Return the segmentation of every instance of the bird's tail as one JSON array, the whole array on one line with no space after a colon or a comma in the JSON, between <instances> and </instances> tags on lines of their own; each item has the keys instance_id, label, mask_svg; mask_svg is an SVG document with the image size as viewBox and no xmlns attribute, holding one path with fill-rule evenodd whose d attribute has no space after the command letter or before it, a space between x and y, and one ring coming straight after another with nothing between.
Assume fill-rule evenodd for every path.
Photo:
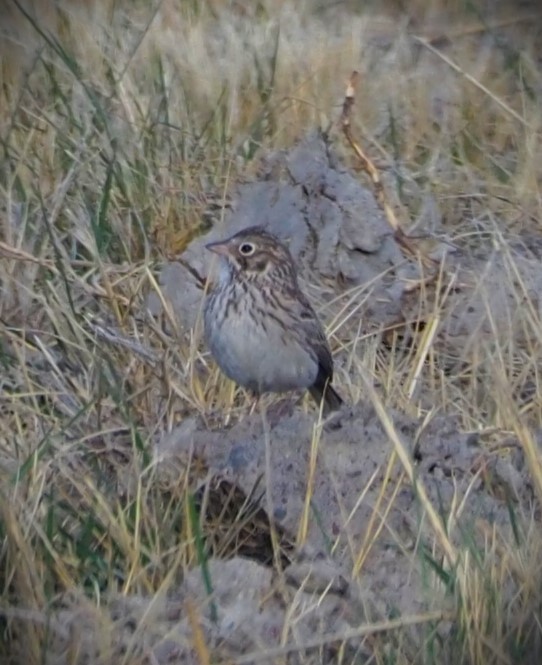
<instances>
[{"instance_id":1,"label":"bird's tail","mask_svg":"<svg viewBox=\"0 0 542 665\"><path fill-rule=\"evenodd\" d=\"M327 380L323 386L315 384L308 390L319 407L323 399L323 415L326 416L335 411L340 409L344 402L340 396L330 383Z\"/></svg>"}]
</instances>

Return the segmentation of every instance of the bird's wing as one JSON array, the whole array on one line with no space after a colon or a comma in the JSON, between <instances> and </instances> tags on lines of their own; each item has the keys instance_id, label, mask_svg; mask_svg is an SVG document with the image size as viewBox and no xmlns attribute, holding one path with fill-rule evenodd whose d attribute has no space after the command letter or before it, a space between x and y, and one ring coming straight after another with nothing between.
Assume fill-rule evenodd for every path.
<instances>
[{"instance_id":1,"label":"bird's wing","mask_svg":"<svg viewBox=\"0 0 542 665\"><path fill-rule=\"evenodd\" d=\"M307 298L302 292L298 291L297 293L287 294L288 304L288 308L295 321L292 326L295 330L296 324L302 333L304 339L300 340L303 345L309 346L315 354L319 365L319 376L323 377L324 381L331 381L333 377L333 360L325 332L315 312Z\"/></svg>"}]
</instances>

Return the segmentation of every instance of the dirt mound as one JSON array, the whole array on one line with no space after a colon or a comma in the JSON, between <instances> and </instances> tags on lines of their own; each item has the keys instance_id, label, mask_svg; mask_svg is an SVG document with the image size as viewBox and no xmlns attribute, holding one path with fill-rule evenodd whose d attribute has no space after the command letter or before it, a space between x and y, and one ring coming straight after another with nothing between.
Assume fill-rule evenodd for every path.
<instances>
[{"instance_id":1,"label":"dirt mound","mask_svg":"<svg viewBox=\"0 0 542 665\"><path fill-rule=\"evenodd\" d=\"M299 609L297 637L307 644L321 622L329 632L345 635L361 622L445 608L447 587L437 573L428 584L428 571L439 567L443 556L425 511L430 501L452 547L467 537L480 543L495 524L513 539L510 510L530 508L534 496L520 444L511 436L506 443L508 455L488 445L481 434L461 432L459 418L433 416L423 422L397 412L386 415L414 469L410 480L381 418L367 400L346 408L333 427L317 422L316 415L294 407L294 397L268 407L266 425L259 414L247 417L226 428L193 416L157 444L156 453L166 476L173 468L184 473L194 461L206 471L197 490L204 522L230 515L229 535L236 533L235 543L213 543L212 576L216 583L213 603L196 570L180 591L207 605L206 637L222 645L229 656L252 650L278 648L280 628L292 606L276 599L279 590L299 595L299 608L314 607L312 613ZM402 328L406 347L416 339L414 333L436 320L433 343L447 359L442 370L459 367L469 345L488 346L501 334L519 344L534 343L526 328L515 325L528 299L532 307L542 278L537 255L528 249L531 243L504 244L481 256L447 242L444 232L426 255L427 263L405 254L369 190L340 165L326 137L314 133L291 150L273 154L263 161L258 181L239 185L223 225L193 242L177 263L164 267L161 282L181 327L192 328L201 310L202 284L210 269L204 244L258 222L288 243L299 268L302 284L326 320L333 320L333 332L346 350L361 332L377 331L385 344L387 327ZM432 393L422 391L418 399L431 406ZM515 270L515 279L499 280L499 275ZM245 595L241 605L232 587ZM412 629L413 645L422 638ZM186 634L186 621L175 629ZM155 313L160 309L151 300L149 307Z\"/></svg>"}]
</instances>

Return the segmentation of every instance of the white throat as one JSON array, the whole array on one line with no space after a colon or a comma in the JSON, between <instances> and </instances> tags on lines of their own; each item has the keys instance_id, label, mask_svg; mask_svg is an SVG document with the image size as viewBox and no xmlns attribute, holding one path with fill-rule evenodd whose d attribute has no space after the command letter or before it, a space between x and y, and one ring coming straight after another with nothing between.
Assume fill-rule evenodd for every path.
<instances>
[{"instance_id":1,"label":"white throat","mask_svg":"<svg viewBox=\"0 0 542 665\"><path fill-rule=\"evenodd\" d=\"M232 277L233 269L231 265L227 259L220 256L219 267L218 281L221 286L223 286L230 282Z\"/></svg>"}]
</instances>

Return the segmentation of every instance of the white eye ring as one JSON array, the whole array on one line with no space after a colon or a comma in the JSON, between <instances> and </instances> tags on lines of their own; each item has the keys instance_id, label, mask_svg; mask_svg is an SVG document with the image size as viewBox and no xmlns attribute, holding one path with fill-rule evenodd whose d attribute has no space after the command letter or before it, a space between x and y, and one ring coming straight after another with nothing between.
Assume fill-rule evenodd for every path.
<instances>
[{"instance_id":1,"label":"white eye ring","mask_svg":"<svg viewBox=\"0 0 542 665\"><path fill-rule=\"evenodd\" d=\"M255 245L252 243L248 242L244 242L240 244L239 249L240 254L244 256L249 256L253 254L255 250Z\"/></svg>"}]
</instances>

